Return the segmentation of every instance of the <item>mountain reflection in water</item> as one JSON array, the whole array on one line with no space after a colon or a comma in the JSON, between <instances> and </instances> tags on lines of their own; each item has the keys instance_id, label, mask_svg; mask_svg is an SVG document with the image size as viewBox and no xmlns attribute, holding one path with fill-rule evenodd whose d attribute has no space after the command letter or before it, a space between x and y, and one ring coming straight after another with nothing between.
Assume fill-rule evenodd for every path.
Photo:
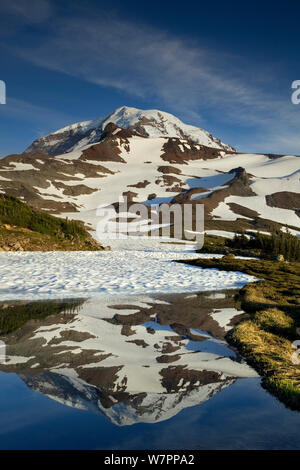
<instances>
[{"instance_id":1,"label":"mountain reflection in water","mask_svg":"<svg viewBox=\"0 0 300 470\"><path fill-rule=\"evenodd\" d=\"M152 423L167 420L184 409L205 402L218 392L234 383L238 378L257 377L256 372L231 350L224 339L225 333L244 315L234 297L234 292L226 291L215 295L211 293L145 296L98 300L87 300L7 303L2 305L0 316L1 340L7 344L7 359L5 364L0 364L0 371L17 373L28 387L68 406L103 414L115 425L129 425L141 422Z\"/></svg>"}]
</instances>

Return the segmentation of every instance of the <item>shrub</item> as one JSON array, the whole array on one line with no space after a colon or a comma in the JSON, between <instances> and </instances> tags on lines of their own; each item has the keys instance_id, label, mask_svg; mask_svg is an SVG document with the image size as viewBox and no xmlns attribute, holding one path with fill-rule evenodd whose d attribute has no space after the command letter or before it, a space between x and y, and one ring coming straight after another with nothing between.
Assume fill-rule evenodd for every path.
<instances>
[{"instance_id":1,"label":"shrub","mask_svg":"<svg viewBox=\"0 0 300 470\"><path fill-rule=\"evenodd\" d=\"M72 314L76 313L78 308L82 305L84 301L79 299L76 299L68 301L60 301L56 300L50 301L42 301L30 302L24 305L21 303L14 305L10 305L5 308L0 308L0 335L7 335L26 324L30 320L40 320L48 316L61 313L68 314Z\"/></svg>"},{"instance_id":2,"label":"shrub","mask_svg":"<svg viewBox=\"0 0 300 470\"><path fill-rule=\"evenodd\" d=\"M63 236L69 239L75 238L84 239L86 236L86 232L81 222L71 220L58 218L37 210L11 196L4 195L0 195L0 222L5 223L19 227L27 228L33 231L52 236Z\"/></svg>"},{"instance_id":3,"label":"shrub","mask_svg":"<svg viewBox=\"0 0 300 470\"><path fill-rule=\"evenodd\" d=\"M284 257L285 260L290 261L300 261L300 239L294 236L286 229L286 232L278 231L273 231L271 235L267 235L253 232L249 232L250 238L243 233L239 234L235 234L234 238L226 240L226 245L231 248L248 249L256 249L260 251L261 256L266 257L273 257L279 259L280 255Z\"/></svg>"}]
</instances>

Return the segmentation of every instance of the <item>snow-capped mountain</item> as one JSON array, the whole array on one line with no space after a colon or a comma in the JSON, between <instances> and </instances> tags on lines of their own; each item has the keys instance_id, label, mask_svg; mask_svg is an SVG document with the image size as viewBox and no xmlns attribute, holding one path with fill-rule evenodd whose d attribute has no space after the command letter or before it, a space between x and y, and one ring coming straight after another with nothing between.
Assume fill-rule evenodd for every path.
<instances>
[{"instance_id":1,"label":"snow-capped mountain","mask_svg":"<svg viewBox=\"0 0 300 470\"><path fill-rule=\"evenodd\" d=\"M130 107L123 106L114 111L107 117L89 121L81 122L67 126L53 133L34 141L25 151L24 153L43 152L49 155L55 155L83 148L85 146L100 141L104 130L108 123L112 123L119 127L132 131L144 137L156 138L161 137L170 137L188 139L196 143L209 147L233 151L233 148L223 143L201 128L185 124L182 121L171 114L157 110L142 110Z\"/></svg>"},{"instance_id":2,"label":"snow-capped mountain","mask_svg":"<svg viewBox=\"0 0 300 470\"><path fill-rule=\"evenodd\" d=\"M203 306L203 298L195 296L173 301L152 298L148 296L139 296L125 300L120 298L114 301L101 300L75 301L74 307L69 303L69 313L63 310L47 317L30 321L5 337L7 357L5 363L0 365L1 371L18 373L29 387L65 405L106 415L108 419L117 425L129 425L140 422L154 423L168 419L187 407L198 405L232 384L239 378L258 376L254 370L236 356L235 352L229 349L223 338L227 330L221 317L222 305L231 306L230 320L242 313L234 307L234 297L211 299L208 295ZM205 333L201 328L205 328L211 333ZM182 318L183 307L186 314Z\"/></svg>"},{"instance_id":3,"label":"snow-capped mountain","mask_svg":"<svg viewBox=\"0 0 300 470\"><path fill-rule=\"evenodd\" d=\"M84 221L94 231L100 219L96 212L99 206L117 205L120 198L126 196L131 203L140 202L147 207L154 204L173 203L203 204L205 211L205 230L216 234L233 232L239 229L269 231L274 228L279 229L287 225L297 234L300 224L300 196L299 191L300 157L288 155L243 154L235 152L232 148L220 142L201 129L184 124L172 115L158 111L144 111L124 107L115 111L106 118L71 125L36 141L22 155L11 155L0 160L0 191L19 198L37 208L59 215Z\"/></svg>"},{"instance_id":4,"label":"snow-capped mountain","mask_svg":"<svg viewBox=\"0 0 300 470\"><path fill-rule=\"evenodd\" d=\"M148 393L144 392L131 395L123 396L123 401L117 401L113 395L104 392L100 389L62 374L50 372L46 372L39 375L34 376L27 374L21 373L20 377L30 389L43 394L49 398L67 406L104 415L109 421L118 426L127 426L139 423L156 423L170 419L186 408L196 406L208 400L225 388L230 386L237 380L229 378L199 386L184 392L172 393Z\"/></svg>"}]
</instances>

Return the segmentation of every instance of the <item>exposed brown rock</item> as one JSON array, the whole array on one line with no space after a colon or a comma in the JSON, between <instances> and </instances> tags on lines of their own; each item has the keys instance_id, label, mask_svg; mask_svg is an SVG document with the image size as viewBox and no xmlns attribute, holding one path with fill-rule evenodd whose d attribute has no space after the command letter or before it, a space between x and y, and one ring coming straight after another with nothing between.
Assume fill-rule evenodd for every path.
<instances>
[{"instance_id":1,"label":"exposed brown rock","mask_svg":"<svg viewBox=\"0 0 300 470\"><path fill-rule=\"evenodd\" d=\"M182 192L174 197L171 202L174 203L180 203L178 204L184 203L188 201L191 201L191 197L196 194L200 194L203 193L208 192L208 190L204 188L200 187L196 188L193 188L189 190Z\"/></svg>"},{"instance_id":2,"label":"exposed brown rock","mask_svg":"<svg viewBox=\"0 0 300 470\"><path fill-rule=\"evenodd\" d=\"M232 180L227 183L224 189L217 190L212 193L206 197L201 198L200 200L192 201L194 203L200 203L204 205L205 217L210 220L211 216L211 213L219 204L221 202L231 195L247 197L256 195L251 188L250 183L251 180L250 177L243 168L238 168L230 171L235 175Z\"/></svg>"},{"instance_id":3,"label":"exposed brown rock","mask_svg":"<svg viewBox=\"0 0 300 470\"><path fill-rule=\"evenodd\" d=\"M164 174L164 175L158 178L155 182L155 184L162 186L170 186L174 183L180 183L180 185L182 184L180 179L179 179L174 176L168 174Z\"/></svg>"},{"instance_id":4,"label":"exposed brown rock","mask_svg":"<svg viewBox=\"0 0 300 470\"><path fill-rule=\"evenodd\" d=\"M120 156L121 150L119 147L119 141L116 139L108 139L94 145L83 151L80 160L84 161L87 160L98 162L112 162L110 161L126 163L124 159Z\"/></svg>"},{"instance_id":5,"label":"exposed brown rock","mask_svg":"<svg viewBox=\"0 0 300 470\"><path fill-rule=\"evenodd\" d=\"M97 191L97 189L91 188L83 184L69 186L61 182L56 182L56 181L53 183L55 187L59 189L63 189L63 194L71 196L78 196L84 194L90 194L96 191Z\"/></svg>"},{"instance_id":6,"label":"exposed brown rock","mask_svg":"<svg viewBox=\"0 0 300 470\"><path fill-rule=\"evenodd\" d=\"M66 330L68 331L63 331L61 332L59 337L56 337L52 339L49 343L49 345L58 344L62 342L68 341L81 342L87 340L85 339L95 338L95 336L89 333L72 330Z\"/></svg>"},{"instance_id":7,"label":"exposed brown rock","mask_svg":"<svg viewBox=\"0 0 300 470\"><path fill-rule=\"evenodd\" d=\"M219 157L221 153L222 149L211 148L196 144L190 140L186 140L189 147L185 147L184 152L182 150L183 145L181 141L175 138L169 138L163 147L164 152L161 157L163 161L167 161L170 163L177 163L186 164L187 161L194 160L203 160L215 158Z\"/></svg>"},{"instance_id":8,"label":"exposed brown rock","mask_svg":"<svg viewBox=\"0 0 300 470\"><path fill-rule=\"evenodd\" d=\"M300 209L300 194L298 193L291 192L285 191L274 193L266 196L266 200L267 204L268 205L272 207L278 207L278 208L294 210L296 211Z\"/></svg>"},{"instance_id":9,"label":"exposed brown rock","mask_svg":"<svg viewBox=\"0 0 300 470\"><path fill-rule=\"evenodd\" d=\"M162 173L165 174L181 174L181 170L175 167L171 166L159 166L157 170Z\"/></svg>"},{"instance_id":10,"label":"exposed brown rock","mask_svg":"<svg viewBox=\"0 0 300 470\"><path fill-rule=\"evenodd\" d=\"M156 357L156 361L160 363L171 363L175 362L181 358L181 355L171 355L166 354Z\"/></svg>"},{"instance_id":11,"label":"exposed brown rock","mask_svg":"<svg viewBox=\"0 0 300 470\"><path fill-rule=\"evenodd\" d=\"M144 188L150 184L150 182L146 180L144 180L144 181L136 183L136 184L127 185L128 187L143 188Z\"/></svg>"},{"instance_id":12,"label":"exposed brown rock","mask_svg":"<svg viewBox=\"0 0 300 470\"><path fill-rule=\"evenodd\" d=\"M123 196L127 197L127 198L129 202L133 200L136 196L137 197L138 194L134 192L130 191L125 191L127 192L123 192L122 195Z\"/></svg>"},{"instance_id":13,"label":"exposed brown rock","mask_svg":"<svg viewBox=\"0 0 300 470\"><path fill-rule=\"evenodd\" d=\"M132 329L131 326L127 325L123 325L121 330L121 334L125 336L130 336L135 334L135 330Z\"/></svg>"},{"instance_id":14,"label":"exposed brown rock","mask_svg":"<svg viewBox=\"0 0 300 470\"><path fill-rule=\"evenodd\" d=\"M135 340L128 340L125 342L132 343L133 343L137 345L138 346L142 346L144 348L148 347L150 345L148 344L143 340L141 339L137 339Z\"/></svg>"},{"instance_id":15,"label":"exposed brown rock","mask_svg":"<svg viewBox=\"0 0 300 470\"><path fill-rule=\"evenodd\" d=\"M188 369L185 369L184 366L171 366L165 369L162 369L160 373L163 377L162 381L162 385L167 389L168 393L171 393L179 390L182 385L178 385L183 382L184 383L188 383L187 390L191 390L195 387L195 383L198 382L202 385L206 385L210 383L214 383L221 382L220 373L211 371L200 371Z\"/></svg>"},{"instance_id":16,"label":"exposed brown rock","mask_svg":"<svg viewBox=\"0 0 300 470\"><path fill-rule=\"evenodd\" d=\"M178 183L173 186L166 188L166 192L179 192L183 189L181 188L185 185L182 183Z\"/></svg>"},{"instance_id":17,"label":"exposed brown rock","mask_svg":"<svg viewBox=\"0 0 300 470\"><path fill-rule=\"evenodd\" d=\"M180 345L174 345L170 342L164 342L161 348L161 352L164 354L169 354L174 352L180 349Z\"/></svg>"},{"instance_id":18,"label":"exposed brown rock","mask_svg":"<svg viewBox=\"0 0 300 470\"><path fill-rule=\"evenodd\" d=\"M83 368L79 369L78 373L80 378L91 384L108 391L114 391L115 388L114 385L117 380L118 376L117 377L118 372L122 369L122 366L103 367L95 367ZM126 383L124 383L124 386L118 387L121 392L122 388L125 392L126 387Z\"/></svg>"},{"instance_id":19,"label":"exposed brown rock","mask_svg":"<svg viewBox=\"0 0 300 470\"><path fill-rule=\"evenodd\" d=\"M253 210L235 203L228 203L228 205L233 212L240 215L250 218L254 218L259 216L259 213Z\"/></svg>"}]
</instances>

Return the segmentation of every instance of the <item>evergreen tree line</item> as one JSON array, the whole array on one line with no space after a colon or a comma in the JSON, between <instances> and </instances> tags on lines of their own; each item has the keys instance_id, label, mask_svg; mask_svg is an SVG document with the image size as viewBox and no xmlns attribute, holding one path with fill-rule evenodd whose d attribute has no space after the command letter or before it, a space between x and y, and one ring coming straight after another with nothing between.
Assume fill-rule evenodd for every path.
<instances>
[{"instance_id":1,"label":"evergreen tree line","mask_svg":"<svg viewBox=\"0 0 300 470\"><path fill-rule=\"evenodd\" d=\"M250 238L243 232L239 234L235 234L234 239L226 241L226 245L232 248L245 249L255 249L260 250L261 256L268 257L276 257L283 254L284 259L288 261L300 261L300 239L290 233L287 228L286 232L280 231L273 231L270 236L261 233L249 232Z\"/></svg>"},{"instance_id":2,"label":"evergreen tree line","mask_svg":"<svg viewBox=\"0 0 300 470\"><path fill-rule=\"evenodd\" d=\"M55 236L62 235L68 239L77 238L84 239L86 235L86 231L80 222L66 219L60 219L32 208L27 204L22 202L16 198L5 195L0 195L0 222L29 229L40 233Z\"/></svg>"},{"instance_id":3,"label":"evergreen tree line","mask_svg":"<svg viewBox=\"0 0 300 470\"><path fill-rule=\"evenodd\" d=\"M75 300L69 301L43 301L31 302L24 305L20 304L9 306L4 309L0 309L0 335L6 335L16 330L26 324L30 320L41 320L51 315L62 313L67 314L75 314L79 308L83 303L83 300Z\"/></svg>"}]
</instances>

